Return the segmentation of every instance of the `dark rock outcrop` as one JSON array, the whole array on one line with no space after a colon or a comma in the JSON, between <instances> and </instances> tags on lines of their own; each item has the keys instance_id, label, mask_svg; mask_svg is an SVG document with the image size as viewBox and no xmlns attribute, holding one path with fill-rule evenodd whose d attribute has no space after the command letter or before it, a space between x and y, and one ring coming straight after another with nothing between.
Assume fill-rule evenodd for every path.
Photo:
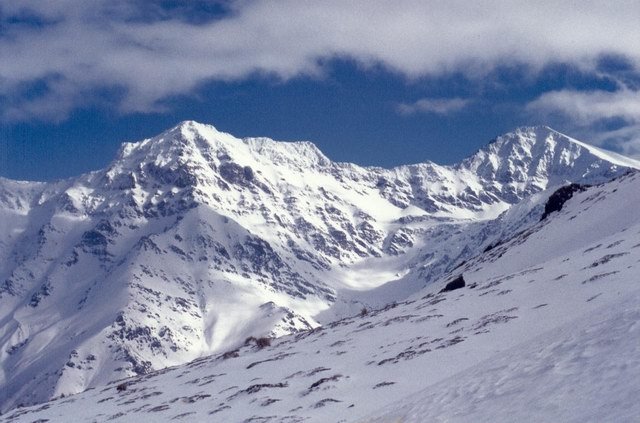
<instances>
[{"instance_id":1,"label":"dark rock outcrop","mask_svg":"<svg viewBox=\"0 0 640 423\"><path fill-rule=\"evenodd\" d=\"M442 293L447 292L459 289L465 287L466 284L464 279L462 275L460 275L457 277L452 281L448 283L447 284L441 291L438 292Z\"/></svg>"},{"instance_id":2,"label":"dark rock outcrop","mask_svg":"<svg viewBox=\"0 0 640 423\"><path fill-rule=\"evenodd\" d=\"M554 212L561 210L565 202L571 198L575 192L581 192L587 189L590 185L584 185L573 183L557 190L550 196L545 205L545 209L543 214L540 220L544 220L548 215Z\"/></svg>"}]
</instances>

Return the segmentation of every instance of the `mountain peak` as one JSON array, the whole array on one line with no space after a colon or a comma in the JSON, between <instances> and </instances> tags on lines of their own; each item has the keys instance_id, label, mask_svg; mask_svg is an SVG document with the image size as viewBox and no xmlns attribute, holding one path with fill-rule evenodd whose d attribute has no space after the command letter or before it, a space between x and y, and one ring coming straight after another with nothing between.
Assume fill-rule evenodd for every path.
<instances>
[{"instance_id":1,"label":"mountain peak","mask_svg":"<svg viewBox=\"0 0 640 423\"><path fill-rule=\"evenodd\" d=\"M512 131L506 133L499 136L489 144L521 143L528 141L531 143L543 143L547 140L552 139L570 142L580 142L546 125L537 125L535 126L521 126L516 128Z\"/></svg>"},{"instance_id":2,"label":"mountain peak","mask_svg":"<svg viewBox=\"0 0 640 423\"><path fill-rule=\"evenodd\" d=\"M500 193L499 197L510 203L514 203L531 194L552 187L558 187L570 181L580 180L586 183L599 183L610 179L626 167L640 169L640 162L625 157L618 154L600 149L567 136L547 126L525 126L500 136L468 158L453 167L459 171L468 174L468 178L479 180L484 192L490 192L495 189Z\"/></svg>"},{"instance_id":3,"label":"mountain peak","mask_svg":"<svg viewBox=\"0 0 640 423\"><path fill-rule=\"evenodd\" d=\"M211 136L222 135L230 136L229 134L219 131L214 125L200 123L192 120L186 120L179 123L174 127L162 133L168 135L172 135L186 141L194 141L196 137L210 138Z\"/></svg>"},{"instance_id":4,"label":"mountain peak","mask_svg":"<svg viewBox=\"0 0 640 423\"><path fill-rule=\"evenodd\" d=\"M548 126L544 125L537 126L526 126L518 127L513 131L497 137L487 148L491 148L494 144L500 148L513 148L513 145L518 145L522 148L529 150L532 156L545 153L549 154L549 150L555 150L556 153L573 156L588 155L592 156L597 160L605 161L617 166L631 167L636 169L640 168L640 162L617 153L602 149L571 137Z\"/></svg>"}]
</instances>

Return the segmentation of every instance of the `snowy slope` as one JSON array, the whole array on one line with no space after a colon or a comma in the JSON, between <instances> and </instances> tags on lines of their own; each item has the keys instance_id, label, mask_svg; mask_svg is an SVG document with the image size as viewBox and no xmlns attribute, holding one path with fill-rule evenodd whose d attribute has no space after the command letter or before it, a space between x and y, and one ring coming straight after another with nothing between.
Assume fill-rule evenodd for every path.
<instances>
[{"instance_id":1,"label":"snowy slope","mask_svg":"<svg viewBox=\"0 0 640 423\"><path fill-rule=\"evenodd\" d=\"M640 413L637 403L640 376L638 330L640 293L636 290L628 297L607 305L574 321L506 351L502 352L470 369L456 374L422 391L374 413L362 421L369 422L469 422L555 421L570 422L636 422Z\"/></svg>"},{"instance_id":2,"label":"snowy slope","mask_svg":"<svg viewBox=\"0 0 640 423\"><path fill-rule=\"evenodd\" d=\"M638 280L640 261L640 220L636 212L640 206L640 173L633 173L576 194L549 217L469 261L406 300L340 320L317 329L273 340L271 345L260 349L254 344L172 368L101 387L35 407L14 410L3 416L3 422L64 421L70 416L79 421L259 421L263 422L438 421L602 421L633 422L640 412L637 400L640 359L637 335L640 312L640 287ZM461 274L467 285L448 292L440 292L446 284Z\"/></svg>"},{"instance_id":3,"label":"snowy slope","mask_svg":"<svg viewBox=\"0 0 640 423\"><path fill-rule=\"evenodd\" d=\"M186 122L152 139L125 144L109 168L51 184L0 180L0 385L0 409L45 401L51 397L79 392L125 376L139 375L242 345L247 336L278 336L312 328L369 307L406 299L459 264L538 221L548 194L566 182L601 183L640 164L586 145L545 127L523 128L503 136L456 166L441 166L430 163L383 169L331 162L311 142L284 143L262 138L238 139L206 125Z\"/></svg>"}]
</instances>

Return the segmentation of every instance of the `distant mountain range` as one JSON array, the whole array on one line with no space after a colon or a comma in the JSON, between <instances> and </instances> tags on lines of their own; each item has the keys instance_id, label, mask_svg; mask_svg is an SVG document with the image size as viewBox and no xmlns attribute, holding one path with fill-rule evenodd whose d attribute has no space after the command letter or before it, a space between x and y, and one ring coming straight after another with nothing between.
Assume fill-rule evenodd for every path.
<instances>
[{"instance_id":1,"label":"distant mountain range","mask_svg":"<svg viewBox=\"0 0 640 423\"><path fill-rule=\"evenodd\" d=\"M19 405L29 405L195 360L228 375L231 361L206 356L225 352L250 354L246 360L277 360L279 373L292 363L287 354L305 355L312 361L313 338L323 345L316 366L336 360L343 369L338 377L327 369L328 384L345 385L344 378L361 379L366 373L347 374L348 361L329 355L344 348L330 345L351 339L358 363L375 348L377 358L363 369L387 369L377 361L404 362L401 372L411 372L409 358L428 347L415 344L431 315L462 316L466 322L450 323L428 350L448 347L481 333L487 325L518 320L491 342L505 342L497 351L530 338L513 334L513 327L532 335L558 327L592 308L567 311L559 304L551 305L545 319L557 319L546 326L537 323L531 297L549 302L553 293L536 289L565 268L574 289L599 290L596 280L582 284L577 279L601 277L597 259L624 257L624 266L601 274L616 281L636 270L638 250L628 244L638 241L636 218L621 206L637 207L640 162L582 143L546 127L524 127L499 137L464 161L452 166L423 163L387 169L332 162L310 142L279 142L264 138L239 139L197 122L185 122L153 138L124 145L110 167L56 183L0 181L0 410L5 412ZM458 306L436 305L441 299L451 305L457 295L437 294L442 284L462 274L468 282ZM365 336L358 328L389 326L403 321L399 340L382 328L365 354ZM555 210L541 222L549 196L571 182L580 186L560 198ZM599 240L616 236L625 229L628 235L601 258ZM392 381L402 388L386 399L396 401L423 386ZM261 351L254 345L258 340L296 333ZM330 396L345 407L359 399L341 388L348 400ZM491 355L484 349L462 366L468 367ZM224 421L233 421L245 411L230 406ZM277 398L278 417L295 405ZM303 389L294 376L280 388ZM148 380L178 377L179 368ZM581 204L569 199L570 213L561 207L572 195L583 199ZM484 310L482 293L491 293L492 303ZM497 320L483 325L485 315L490 308ZM500 297L517 297L503 311ZM314 415L324 404L293 415ZM467 343L492 350L491 344L480 340ZM407 342L405 355L390 342ZM557 293L569 301L573 291ZM585 268L574 267L574 261L585 261ZM240 392L226 403L253 392ZM378 399L364 408L373 411ZM353 416L366 416L360 407Z\"/></svg>"}]
</instances>

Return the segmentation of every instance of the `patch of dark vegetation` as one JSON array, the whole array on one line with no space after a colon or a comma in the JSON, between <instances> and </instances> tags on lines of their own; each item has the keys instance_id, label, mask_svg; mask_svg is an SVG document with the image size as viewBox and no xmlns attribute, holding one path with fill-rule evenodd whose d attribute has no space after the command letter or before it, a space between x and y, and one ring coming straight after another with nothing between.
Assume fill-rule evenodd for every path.
<instances>
[{"instance_id":1,"label":"patch of dark vegetation","mask_svg":"<svg viewBox=\"0 0 640 423\"><path fill-rule=\"evenodd\" d=\"M354 319L350 318L344 318L339 320L338 320L331 323L327 325L327 327L332 328L334 328L340 326L344 326L352 323Z\"/></svg>"},{"instance_id":2,"label":"patch of dark vegetation","mask_svg":"<svg viewBox=\"0 0 640 423\"><path fill-rule=\"evenodd\" d=\"M429 348L419 349L415 349L412 347L410 347L399 353L395 357L387 358L382 360L377 363L378 366L384 365L390 363L395 364L402 360L409 360L421 355L433 351Z\"/></svg>"},{"instance_id":3,"label":"patch of dark vegetation","mask_svg":"<svg viewBox=\"0 0 640 423\"><path fill-rule=\"evenodd\" d=\"M212 374L214 375L209 375L202 378L201 379L197 385L201 387L209 384L215 382L216 378L222 375L218 374Z\"/></svg>"},{"instance_id":4,"label":"patch of dark vegetation","mask_svg":"<svg viewBox=\"0 0 640 423\"><path fill-rule=\"evenodd\" d=\"M459 318L457 319L456 319L446 325L447 328L454 326L462 322L463 321L470 320L467 318Z\"/></svg>"},{"instance_id":5,"label":"patch of dark vegetation","mask_svg":"<svg viewBox=\"0 0 640 423\"><path fill-rule=\"evenodd\" d=\"M430 300L422 303L418 305L418 306L414 309L419 310L436 305L437 304L446 300L446 297L445 299L443 294Z\"/></svg>"},{"instance_id":6,"label":"patch of dark vegetation","mask_svg":"<svg viewBox=\"0 0 640 423\"><path fill-rule=\"evenodd\" d=\"M161 395L164 393L160 391L155 391L150 393L142 395L139 399L140 399L144 400L155 396Z\"/></svg>"},{"instance_id":7,"label":"patch of dark vegetation","mask_svg":"<svg viewBox=\"0 0 640 423\"><path fill-rule=\"evenodd\" d=\"M194 403L203 399L205 399L211 397L211 395L209 394L197 394L187 397L182 397L182 402L187 403Z\"/></svg>"},{"instance_id":8,"label":"patch of dark vegetation","mask_svg":"<svg viewBox=\"0 0 640 423\"><path fill-rule=\"evenodd\" d=\"M242 423L269 423L274 421L274 419L278 416L253 416L243 420Z\"/></svg>"},{"instance_id":9,"label":"patch of dark vegetation","mask_svg":"<svg viewBox=\"0 0 640 423\"><path fill-rule=\"evenodd\" d=\"M512 308L503 310L490 314L488 314L479 319L479 320L473 327L474 330L478 330L494 324L505 323L517 318L517 316L513 316L508 314L517 310L517 306ZM534 307L538 308L544 305Z\"/></svg>"},{"instance_id":10,"label":"patch of dark vegetation","mask_svg":"<svg viewBox=\"0 0 640 423\"><path fill-rule=\"evenodd\" d=\"M288 387L288 382L281 382L279 383L272 383L254 384L243 390L241 390L229 397L227 400L230 400L242 394L247 394L249 395L257 393L265 389L276 388L284 388Z\"/></svg>"},{"instance_id":11,"label":"patch of dark vegetation","mask_svg":"<svg viewBox=\"0 0 640 423\"><path fill-rule=\"evenodd\" d=\"M126 383L122 383L116 386L116 391L118 392L122 392L127 390L127 385Z\"/></svg>"},{"instance_id":12,"label":"patch of dark vegetation","mask_svg":"<svg viewBox=\"0 0 640 423\"><path fill-rule=\"evenodd\" d=\"M602 257L601 258L590 265L584 268L583 269L593 268L607 263L612 260L629 254L628 252L622 252L624 253L608 254Z\"/></svg>"},{"instance_id":13,"label":"patch of dark vegetation","mask_svg":"<svg viewBox=\"0 0 640 423\"><path fill-rule=\"evenodd\" d=\"M265 407L270 405L276 402L281 401L280 399L266 398L260 405L263 407Z\"/></svg>"},{"instance_id":14,"label":"patch of dark vegetation","mask_svg":"<svg viewBox=\"0 0 640 423\"><path fill-rule=\"evenodd\" d=\"M383 387L392 385L396 383L397 382L389 382L385 381L380 383L379 383L374 386L373 385L373 389L377 389Z\"/></svg>"},{"instance_id":15,"label":"patch of dark vegetation","mask_svg":"<svg viewBox=\"0 0 640 423\"><path fill-rule=\"evenodd\" d=\"M222 354L221 357L224 361L225 360L239 357L239 349L235 349L233 350L227 351Z\"/></svg>"},{"instance_id":16,"label":"patch of dark vegetation","mask_svg":"<svg viewBox=\"0 0 640 423\"><path fill-rule=\"evenodd\" d=\"M165 404L166 405L160 405L149 409L147 412L158 412L167 410L170 408L169 406Z\"/></svg>"},{"instance_id":17,"label":"patch of dark vegetation","mask_svg":"<svg viewBox=\"0 0 640 423\"><path fill-rule=\"evenodd\" d=\"M540 304L532 308L534 309L538 309L544 307L548 305L547 303L542 303L544 304Z\"/></svg>"},{"instance_id":18,"label":"patch of dark vegetation","mask_svg":"<svg viewBox=\"0 0 640 423\"><path fill-rule=\"evenodd\" d=\"M436 347L436 349L441 349L449 347L462 342L466 339L460 336L457 336L453 338L446 341Z\"/></svg>"},{"instance_id":19,"label":"patch of dark vegetation","mask_svg":"<svg viewBox=\"0 0 640 423\"><path fill-rule=\"evenodd\" d=\"M370 322L366 322L361 324L356 328L356 329L351 332L354 333L360 332L366 330L373 329L377 325Z\"/></svg>"},{"instance_id":20,"label":"patch of dark vegetation","mask_svg":"<svg viewBox=\"0 0 640 423\"><path fill-rule=\"evenodd\" d=\"M173 417L171 420L177 420L182 419L189 416L196 414L196 412L186 412L181 414L180 414Z\"/></svg>"},{"instance_id":21,"label":"patch of dark vegetation","mask_svg":"<svg viewBox=\"0 0 640 423\"><path fill-rule=\"evenodd\" d=\"M218 413L226 409L232 408L228 405L221 405L221 406L209 412L208 414L211 415Z\"/></svg>"},{"instance_id":22,"label":"patch of dark vegetation","mask_svg":"<svg viewBox=\"0 0 640 423\"><path fill-rule=\"evenodd\" d=\"M244 344L247 345L254 344L258 349L262 349L271 346L271 338L267 337L261 337L257 338L252 336L246 339Z\"/></svg>"},{"instance_id":23,"label":"patch of dark vegetation","mask_svg":"<svg viewBox=\"0 0 640 423\"><path fill-rule=\"evenodd\" d=\"M281 353L273 357L267 359L254 362L250 363L246 368L246 369L250 369L260 364L262 364L268 362L283 360L285 358L289 356L295 355L297 353Z\"/></svg>"},{"instance_id":24,"label":"patch of dark vegetation","mask_svg":"<svg viewBox=\"0 0 640 423\"><path fill-rule=\"evenodd\" d=\"M326 398L318 402L312 406L315 409L323 407L331 403L338 403L342 402L342 401L331 398Z\"/></svg>"},{"instance_id":25,"label":"patch of dark vegetation","mask_svg":"<svg viewBox=\"0 0 640 423\"><path fill-rule=\"evenodd\" d=\"M228 391L235 389L239 388L238 387L237 385L233 385L233 386L228 387L218 392L220 394L221 394Z\"/></svg>"},{"instance_id":26,"label":"patch of dark vegetation","mask_svg":"<svg viewBox=\"0 0 640 423\"><path fill-rule=\"evenodd\" d=\"M585 190L590 186L573 183L572 184L562 187L557 190L550 196L545 205L545 209L540 221L546 219L551 213L555 212L560 211L565 203L577 192L581 192Z\"/></svg>"},{"instance_id":27,"label":"patch of dark vegetation","mask_svg":"<svg viewBox=\"0 0 640 423\"><path fill-rule=\"evenodd\" d=\"M525 275L538 272L539 271L543 269L542 267L535 267L537 268L526 269L516 274L519 275Z\"/></svg>"},{"instance_id":28,"label":"patch of dark vegetation","mask_svg":"<svg viewBox=\"0 0 640 423\"><path fill-rule=\"evenodd\" d=\"M128 400L118 403L118 405L125 405L132 404L136 402L136 399L128 399Z\"/></svg>"},{"instance_id":29,"label":"patch of dark vegetation","mask_svg":"<svg viewBox=\"0 0 640 423\"><path fill-rule=\"evenodd\" d=\"M439 293L449 292L455 290L465 287L466 284L464 279L462 275L460 275L457 277L452 281L446 284L445 286Z\"/></svg>"},{"instance_id":30,"label":"patch of dark vegetation","mask_svg":"<svg viewBox=\"0 0 640 423\"><path fill-rule=\"evenodd\" d=\"M586 302L590 302L594 300L603 294L601 293L599 293L587 299Z\"/></svg>"},{"instance_id":31,"label":"patch of dark vegetation","mask_svg":"<svg viewBox=\"0 0 640 423\"><path fill-rule=\"evenodd\" d=\"M613 272L608 272L606 273L595 275L588 279L583 281L582 284L584 284L596 281L613 275L619 273L619 271L611 271Z\"/></svg>"},{"instance_id":32,"label":"patch of dark vegetation","mask_svg":"<svg viewBox=\"0 0 640 423\"><path fill-rule=\"evenodd\" d=\"M598 245L591 247L583 251L583 253L587 253L595 250L596 249L600 248L602 245L603 244L598 244Z\"/></svg>"},{"instance_id":33,"label":"patch of dark vegetation","mask_svg":"<svg viewBox=\"0 0 640 423\"><path fill-rule=\"evenodd\" d=\"M388 326L395 323L400 323L410 319L414 317L418 317L419 316L415 315L409 314L411 315L406 315L398 316L391 318L382 323L382 326Z\"/></svg>"},{"instance_id":34,"label":"patch of dark vegetation","mask_svg":"<svg viewBox=\"0 0 640 423\"><path fill-rule=\"evenodd\" d=\"M502 282L502 280L494 280L479 288L479 290L486 290L490 288L494 287L501 284Z\"/></svg>"},{"instance_id":35,"label":"patch of dark vegetation","mask_svg":"<svg viewBox=\"0 0 640 423\"><path fill-rule=\"evenodd\" d=\"M319 380L311 384L303 394L303 395L307 395L319 389L323 385L330 382L336 382L342 378L343 378L343 375L339 374L335 374L335 375L328 377L319 379Z\"/></svg>"},{"instance_id":36,"label":"patch of dark vegetation","mask_svg":"<svg viewBox=\"0 0 640 423\"><path fill-rule=\"evenodd\" d=\"M430 315L427 315L414 320L414 321L412 322L417 323L430 320L436 318L440 318L444 316L445 315L439 314L434 314Z\"/></svg>"},{"instance_id":37,"label":"patch of dark vegetation","mask_svg":"<svg viewBox=\"0 0 640 423\"><path fill-rule=\"evenodd\" d=\"M619 240L607 245L606 249L609 249L619 245L623 242L625 241L623 240Z\"/></svg>"},{"instance_id":38,"label":"patch of dark vegetation","mask_svg":"<svg viewBox=\"0 0 640 423\"><path fill-rule=\"evenodd\" d=\"M318 373L331 370L330 368L322 367L317 367L307 372L306 375L308 377L312 376Z\"/></svg>"}]
</instances>

